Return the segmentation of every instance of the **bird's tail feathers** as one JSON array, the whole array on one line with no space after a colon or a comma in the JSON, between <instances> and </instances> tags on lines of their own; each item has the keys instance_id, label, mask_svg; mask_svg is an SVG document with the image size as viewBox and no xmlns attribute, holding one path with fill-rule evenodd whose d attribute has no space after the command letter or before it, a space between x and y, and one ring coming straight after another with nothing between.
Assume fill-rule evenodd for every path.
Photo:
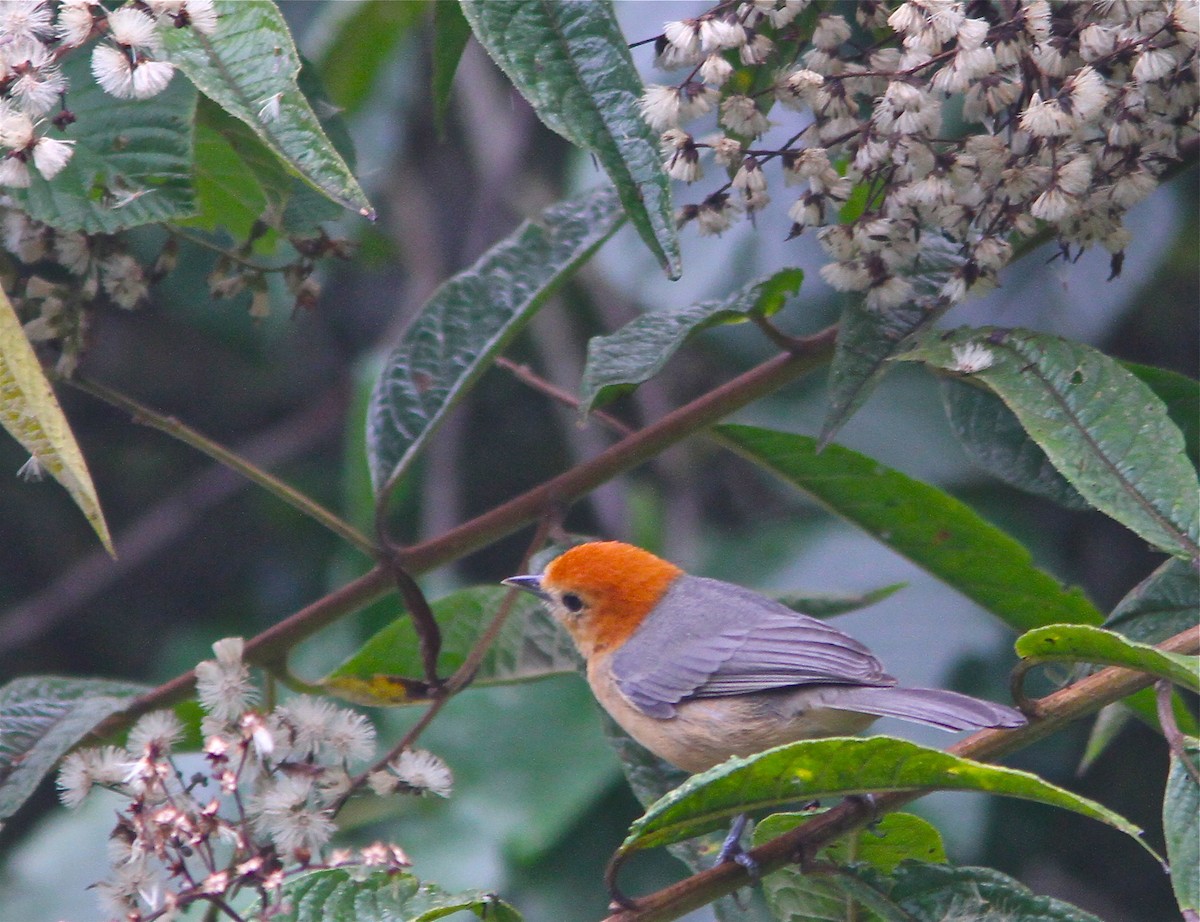
<instances>
[{"instance_id":1,"label":"bird's tail feathers","mask_svg":"<svg viewBox=\"0 0 1200 922\"><path fill-rule=\"evenodd\" d=\"M1026 723L1025 717L1013 708L955 692L938 689L883 687L853 687L842 689L823 704L827 707L870 714L880 717L892 717L926 724L952 731L1019 727Z\"/></svg>"}]
</instances>

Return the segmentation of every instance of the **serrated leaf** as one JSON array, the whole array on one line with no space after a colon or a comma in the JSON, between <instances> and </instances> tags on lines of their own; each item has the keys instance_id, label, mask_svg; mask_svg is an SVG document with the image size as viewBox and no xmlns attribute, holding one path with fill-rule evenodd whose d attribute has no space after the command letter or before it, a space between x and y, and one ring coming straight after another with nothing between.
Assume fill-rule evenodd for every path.
<instances>
[{"instance_id":1,"label":"serrated leaf","mask_svg":"<svg viewBox=\"0 0 1200 922\"><path fill-rule=\"evenodd\" d=\"M920 361L951 372L970 366L970 379L990 388L1012 409L1027 432L1084 499L1167 553L1192 559L1200 558L1200 507L1196 472L1185 455L1182 434L1169 418L1163 404L1149 388L1116 361L1087 346L1053 336L1028 331L970 327L927 338L899 358Z\"/></svg>"},{"instance_id":2,"label":"serrated leaf","mask_svg":"<svg viewBox=\"0 0 1200 922\"><path fill-rule=\"evenodd\" d=\"M62 485L85 516L109 554L115 556L112 540L85 460L36 354L25 335L19 319L6 294L0 289L0 423L30 454L35 464L50 474Z\"/></svg>"},{"instance_id":3,"label":"serrated leaf","mask_svg":"<svg viewBox=\"0 0 1200 922\"><path fill-rule=\"evenodd\" d=\"M925 820L910 814L894 813L886 815L868 832L856 832L822 850L818 858L841 866L853 861L865 863L887 875L903 860L921 860L931 862L946 862L945 850L938 830ZM786 922L809 922L813 920L871 922L882 917L865 909L843 884L839 875L810 874L793 867L784 867L763 879L764 895L776 919ZM789 831L816 814L810 812L774 814L763 819L755 826L753 842L756 847Z\"/></svg>"},{"instance_id":4,"label":"serrated leaf","mask_svg":"<svg viewBox=\"0 0 1200 922\"><path fill-rule=\"evenodd\" d=\"M1184 437L1185 450L1194 465L1200 465L1200 382L1173 371L1122 360L1121 365L1135 375L1153 391L1163 402L1171 419L1179 428Z\"/></svg>"},{"instance_id":5,"label":"serrated leaf","mask_svg":"<svg viewBox=\"0 0 1200 922\"><path fill-rule=\"evenodd\" d=\"M1061 660L1123 667L1149 673L1195 691L1200 691L1200 657L1161 651L1150 645L1129 640L1117 633L1088 625L1050 625L1027 632L1016 640L1015 649L1020 657L1042 660Z\"/></svg>"},{"instance_id":6,"label":"serrated leaf","mask_svg":"<svg viewBox=\"0 0 1200 922\"><path fill-rule=\"evenodd\" d=\"M526 221L513 234L490 249L477 262L439 287L413 320L389 356L372 397L367 428L368 455L376 494L390 490L452 407L539 308L554 289L595 251L620 225L624 217L615 192L609 187L559 204L543 212L538 221Z\"/></svg>"},{"instance_id":7,"label":"serrated leaf","mask_svg":"<svg viewBox=\"0 0 1200 922\"><path fill-rule=\"evenodd\" d=\"M1009 920L1013 922L1102 922L1099 918L1064 901L1035 894L1018 881L991 868L975 867L956 867L945 864L905 862L886 877L867 865L853 866L841 880L847 891L886 919L901 922L982 919Z\"/></svg>"},{"instance_id":8,"label":"serrated leaf","mask_svg":"<svg viewBox=\"0 0 1200 922\"><path fill-rule=\"evenodd\" d=\"M971 459L987 472L1005 483L1073 510L1084 510L1092 508L1059 472L1040 447L1027 433L1014 413L993 393L952 378L941 381L943 403L953 432Z\"/></svg>"},{"instance_id":9,"label":"serrated leaf","mask_svg":"<svg viewBox=\"0 0 1200 922\"><path fill-rule=\"evenodd\" d=\"M836 347L828 378L829 406L820 435L821 445L828 444L847 421L862 405L890 368L890 360L906 348L909 338L932 325L951 306L943 299L923 298L883 311L869 309L862 297L851 297L841 313Z\"/></svg>"},{"instance_id":10,"label":"serrated leaf","mask_svg":"<svg viewBox=\"0 0 1200 922\"><path fill-rule=\"evenodd\" d=\"M776 600L795 611L819 618L826 618L850 612L872 605L889 597L901 589L906 588L907 583L900 582L859 594L792 594L775 596Z\"/></svg>"},{"instance_id":11,"label":"serrated leaf","mask_svg":"<svg viewBox=\"0 0 1200 922\"><path fill-rule=\"evenodd\" d=\"M1099 623L1103 618L1078 588L1064 589L1055 579L1033 565L1028 549L953 497L844 447L832 444L819 453L816 439L747 426L723 425L714 431L735 450L805 492L836 514L862 528L878 540L948 584L1020 631L1050 623Z\"/></svg>"},{"instance_id":12,"label":"serrated leaf","mask_svg":"<svg viewBox=\"0 0 1200 922\"><path fill-rule=\"evenodd\" d=\"M445 135L446 116L448 112L454 78L464 49L471 34L471 28L465 17L459 4L451 2L434 2L434 46L432 54L431 86L435 128L440 138Z\"/></svg>"},{"instance_id":13,"label":"serrated leaf","mask_svg":"<svg viewBox=\"0 0 1200 922\"><path fill-rule=\"evenodd\" d=\"M61 757L77 744L101 721L127 707L135 697L149 690L147 686L103 680L93 680L51 676L19 678L0 688L0 819L11 816L28 798Z\"/></svg>"},{"instance_id":14,"label":"serrated leaf","mask_svg":"<svg viewBox=\"0 0 1200 922\"><path fill-rule=\"evenodd\" d=\"M271 917L282 922L432 922L458 912L468 911L489 922L520 922L521 914L493 894L480 891L449 892L406 873L393 873L364 866L308 872L291 880L282 888L281 903L288 908L282 913Z\"/></svg>"},{"instance_id":15,"label":"serrated leaf","mask_svg":"<svg viewBox=\"0 0 1200 922\"><path fill-rule=\"evenodd\" d=\"M1118 603L1103 626L1136 641L1147 643L1158 643L1196 624L1200 613L1200 573L1188 562L1174 557L1161 565Z\"/></svg>"},{"instance_id":16,"label":"serrated leaf","mask_svg":"<svg viewBox=\"0 0 1200 922\"><path fill-rule=\"evenodd\" d=\"M327 137L297 81L301 68L300 58L283 16L271 0L214 0L219 19L216 33L209 37L189 27L164 31L164 57L181 70L205 95L248 126L276 154L310 184L332 200L373 220L375 214L352 172Z\"/></svg>"},{"instance_id":17,"label":"serrated leaf","mask_svg":"<svg viewBox=\"0 0 1200 922\"><path fill-rule=\"evenodd\" d=\"M339 19L334 32L324 44L324 53L318 65L324 83L331 97L347 115L353 115L362 109L375 89L381 72L405 35L418 25L430 7L455 6L451 3L396 2L392 0L367 0L356 4L353 12Z\"/></svg>"},{"instance_id":18,"label":"serrated leaf","mask_svg":"<svg viewBox=\"0 0 1200 922\"><path fill-rule=\"evenodd\" d=\"M63 70L70 83L70 107L77 120L64 132L51 135L75 141L73 157L52 181L46 181L34 168L29 188L5 188L17 206L35 218L60 230L111 233L146 224L170 221L196 213L191 174L194 117L197 95L194 87L177 75L164 91L148 99L121 100L102 91L91 72L89 53L75 53L64 58Z\"/></svg>"},{"instance_id":19,"label":"serrated leaf","mask_svg":"<svg viewBox=\"0 0 1200 922\"><path fill-rule=\"evenodd\" d=\"M748 284L728 298L702 302L676 310L657 311L635 319L611 335L593 337L588 344L587 359L581 386L581 408L585 413L596 406L610 401L656 375L689 337L703 330L723 324L744 322L754 316L769 317L782 308L789 294L797 292L804 278L801 269L787 269Z\"/></svg>"},{"instance_id":20,"label":"serrated leaf","mask_svg":"<svg viewBox=\"0 0 1200 922\"><path fill-rule=\"evenodd\" d=\"M951 790L998 794L1043 803L1087 816L1128 834L1153 856L1153 850L1141 840L1141 829L1108 808L1052 784L1031 773L970 760L903 740L884 737L856 738L838 737L786 744L746 758L733 758L693 777L649 808L633 825L619 852L662 846L716 829L738 814L826 797L888 791Z\"/></svg>"},{"instance_id":21,"label":"serrated leaf","mask_svg":"<svg viewBox=\"0 0 1200 922\"><path fill-rule=\"evenodd\" d=\"M462 0L461 7L479 41L547 126L576 145L592 152L608 173L635 228L672 279L680 277L680 256L669 182L663 168L659 140L641 116L638 104L643 88L610 3L605 0L583 3L556 0L511 0L501 3L484 0Z\"/></svg>"},{"instance_id":22,"label":"serrated leaf","mask_svg":"<svg viewBox=\"0 0 1200 922\"><path fill-rule=\"evenodd\" d=\"M568 635L556 625L540 600L522 593L477 670L473 685L478 686L523 681L576 670L578 659ZM423 673L417 633L410 618L403 616L378 632L321 682L331 693L365 705L393 705L414 703L423 699L413 693L412 687L391 677L420 677ZM483 586L460 590L431 603L431 609L441 630L443 641L438 663L440 675L449 675L458 668L509 592L505 587Z\"/></svg>"},{"instance_id":23,"label":"serrated leaf","mask_svg":"<svg viewBox=\"0 0 1200 922\"><path fill-rule=\"evenodd\" d=\"M1182 757L1173 754L1163 802L1163 821L1167 855L1171 869L1172 886L1181 912L1200 913L1200 824L1196 821L1200 812L1200 789L1193 774L1200 769L1200 761L1197 757L1197 750L1193 744L1184 750ZM1184 757L1191 762L1191 772L1183 763Z\"/></svg>"}]
</instances>

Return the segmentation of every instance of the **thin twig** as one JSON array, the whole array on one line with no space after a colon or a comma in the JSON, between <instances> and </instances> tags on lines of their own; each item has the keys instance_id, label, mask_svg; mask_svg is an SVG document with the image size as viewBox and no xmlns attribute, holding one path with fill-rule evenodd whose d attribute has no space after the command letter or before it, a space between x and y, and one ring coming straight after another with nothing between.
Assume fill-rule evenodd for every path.
<instances>
[{"instance_id":1,"label":"thin twig","mask_svg":"<svg viewBox=\"0 0 1200 922\"><path fill-rule=\"evenodd\" d=\"M1185 736L1180 730L1176 721L1173 705L1174 696L1172 684L1164 679L1155 683L1155 695L1159 722L1172 756L1180 762L1196 783L1200 785L1200 770L1187 754Z\"/></svg>"},{"instance_id":2,"label":"thin twig","mask_svg":"<svg viewBox=\"0 0 1200 922\"><path fill-rule=\"evenodd\" d=\"M377 553L374 543L350 524L311 498L175 418L158 413L115 389L88 379L67 379L68 383L114 407L129 413L134 422L154 428L174 437L240 474L291 506L319 523L364 553L373 557Z\"/></svg>"},{"instance_id":3,"label":"thin twig","mask_svg":"<svg viewBox=\"0 0 1200 922\"><path fill-rule=\"evenodd\" d=\"M577 397L539 376L527 366L516 363L500 355L496 360L496 365L510 372L514 377L557 402L576 410L580 408L581 402ZM592 410L587 414L622 436L632 435L635 430L612 415L600 410Z\"/></svg>"}]
</instances>

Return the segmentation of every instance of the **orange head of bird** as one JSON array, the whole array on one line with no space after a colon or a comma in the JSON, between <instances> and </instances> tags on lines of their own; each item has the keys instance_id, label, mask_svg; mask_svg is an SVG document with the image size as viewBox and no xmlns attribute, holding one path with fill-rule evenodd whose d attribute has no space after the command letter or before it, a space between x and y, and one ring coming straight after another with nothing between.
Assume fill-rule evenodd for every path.
<instances>
[{"instance_id":1,"label":"orange head of bird","mask_svg":"<svg viewBox=\"0 0 1200 922\"><path fill-rule=\"evenodd\" d=\"M681 569L640 548L616 541L586 543L572 548L553 560L542 575L512 577L503 582L534 593L547 602L553 614L568 630L585 658L617 648L631 635L658 603L672 582L683 573Z\"/></svg>"}]
</instances>

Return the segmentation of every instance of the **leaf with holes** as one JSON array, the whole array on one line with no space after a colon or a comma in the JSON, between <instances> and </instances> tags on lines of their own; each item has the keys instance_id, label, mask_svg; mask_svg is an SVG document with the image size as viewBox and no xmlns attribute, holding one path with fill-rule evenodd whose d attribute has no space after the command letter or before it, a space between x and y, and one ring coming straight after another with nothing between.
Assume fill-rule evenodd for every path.
<instances>
[{"instance_id":1,"label":"leaf with holes","mask_svg":"<svg viewBox=\"0 0 1200 922\"><path fill-rule=\"evenodd\" d=\"M31 455L30 463L49 473L62 485L85 516L109 554L115 556L110 534L85 460L36 354L25 335L20 320L4 292L0 289L0 423Z\"/></svg>"},{"instance_id":2,"label":"leaf with holes","mask_svg":"<svg viewBox=\"0 0 1200 922\"><path fill-rule=\"evenodd\" d=\"M528 220L507 238L491 248L473 265L441 285L410 324L388 358L372 396L368 417L367 444L373 484L378 495L391 490L448 412L559 285L619 227L624 217L616 193L607 187L561 203L545 211L538 220Z\"/></svg>"},{"instance_id":3,"label":"leaf with holes","mask_svg":"<svg viewBox=\"0 0 1200 922\"><path fill-rule=\"evenodd\" d=\"M302 62L283 16L271 0L215 0L218 19L216 34L206 35L187 27L164 32L164 57L180 69L201 92L251 128L264 144L316 189L335 202L373 220L374 212L350 169L329 140L298 83Z\"/></svg>"},{"instance_id":4,"label":"leaf with holes","mask_svg":"<svg viewBox=\"0 0 1200 922\"><path fill-rule=\"evenodd\" d=\"M1200 508L1196 473L1184 451L1184 438L1153 391L1116 361L1090 347L1061 338L1029 331L986 328L967 328L927 337L900 357L964 376L996 393L1016 415L1025 430L1084 499L1167 553L1193 559L1200 557Z\"/></svg>"},{"instance_id":5,"label":"leaf with holes","mask_svg":"<svg viewBox=\"0 0 1200 922\"><path fill-rule=\"evenodd\" d=\"M658 136L642 118L638 105L643 88L610 3L604 0L583 3L554 0L511 0L501 3L484 0L463 0L461 8L479 41L547 126L574 144L593 153L609 175L635 228L672 279L680 275L680 254L668 179L663 168Z\"/></svg>"},{"instance_id":6,"label":"leaf with holes","mask_svg":"<svg viewBox=\"0 0 1200 922\"><path fill-rule=\"evenodd\" d=\"M44 776L52 770L57 761L104 719L127 708L135 697L149 690L147 686L103 680L89 680L55 677L28 677L14 680L0 689L0 819L10 816L28 799Z\"/></svg>"}]
</instances>

